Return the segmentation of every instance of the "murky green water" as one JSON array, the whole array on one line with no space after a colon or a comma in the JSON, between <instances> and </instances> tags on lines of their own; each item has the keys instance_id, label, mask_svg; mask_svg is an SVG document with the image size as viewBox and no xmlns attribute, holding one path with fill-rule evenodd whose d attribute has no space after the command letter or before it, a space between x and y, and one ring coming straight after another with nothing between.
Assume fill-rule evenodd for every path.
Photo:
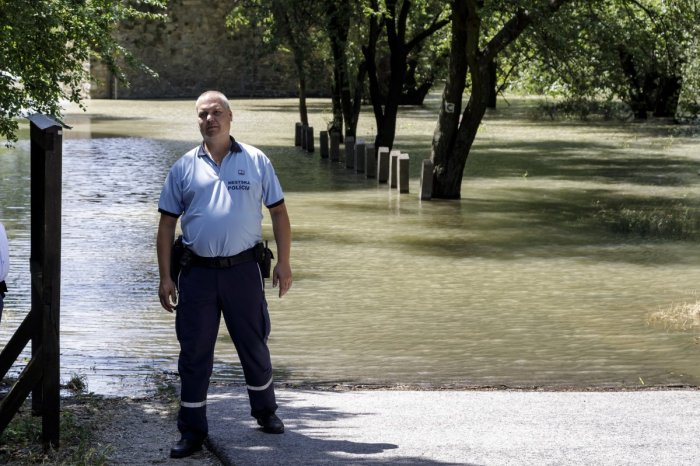
<instances>
[{"instance_id":1,"label":"murky green water","mask_svg":"<svg viewBox=\"0 0 700 466\"><path fill-rule=\"evenodd\" d=\"M618 233L609 227L610 213L631 210L665 212L687 210L687 224L697 220L700 206L700 140L665 136L656 127L542 122L514 118L527 110L524 102L488 115L467 168L461 201L418 202L418 165L429 153L436 101L424 109L407 109L400 122L397 146L412 156L411 194L399 195L342 167L293 148L294 100L234 101L234 133L238 139L261 146L274 162L283 184L294 231L293 258L295 285L285 299L269 296L273 327L270 343L278 380L297 382L413 383L456 385L635 386L641 384L700 384L698 330L677 331L647 324L650 313L681 303L696 303L700 298L700 250L697 232L674 238ZM154 373L175 371L178 347L174 331L174 316L160 309L157 297L157 269L154 249L158 195L169 165L198 141L192 101L92 101L87 114L72 110L67 119L74 129L65 132L61 342L64 380L75 374L86 375L89 389L99 393L139 393ZM29 310L28 264L29 172L28 142L22 139L14 149L0 149L0 217L7 227L12 246L11 288L0 328L0 342L5 342ZM241 371L233 347L223 331L218 345L214 379L241 381ZM312 124L319 130L331 116L324 101L313 101ZM364 115L360 131L371 135L372 116ZM272 239L268 218L264 229Z\"/></svg>"}]
</instances>

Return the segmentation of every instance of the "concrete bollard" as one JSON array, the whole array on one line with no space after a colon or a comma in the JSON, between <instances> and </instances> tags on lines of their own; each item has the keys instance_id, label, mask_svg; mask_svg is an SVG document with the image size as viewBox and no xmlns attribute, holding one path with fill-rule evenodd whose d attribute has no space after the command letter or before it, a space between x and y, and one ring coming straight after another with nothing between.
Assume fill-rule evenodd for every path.
<instances>
[{"instance_id":1,"label":"concrete bollard","mask_svg":"<svg viewBox=\"0 0 700 466\"><path fill-rule=\"evenodd\" d=\"M399 150L393 150L390 152L389 173L389 180L390 188L397 188L397 173L398 159L401 154Z\"/></svg>"},{"instance_id":2,"label":"concrete bollard","mask_svg":"<svg viewBox=\"0 0 700 466\"><path fill-rule=\"evenodd\" d=\"M397 187L400 193L409 193L409 175L410 159L408 154L403 153L398 157L397 164Z\"/></svg>"},{"instance_id":3,"label":"concrete bollard","mask_svg":"<svg viewBox=\"0 0 700 466\"><path fill-rule=\"evenodd\" d=\"M363 173L365 169L366 145L364 140L357 140L355 147L355 158L354 165L356 173Z\"/></svg>"},{"instance_id":4,"label":"concrete bollard","mask_svg":"<svg viewBox=\"0 0 700 466\"><path fill-rule=\"evenodd\" d=\"M347 136L345 139L345 162L346 168L354 168L355 148L355 138L351 136Z\"/></svg>"},{"instance_id":5,"label":"concrete bollard","mask_svg":"<svg viewBox=\"0 0 700 466\"><path fill-rule=\"evenodd\" d=\"M426 159L422 161L422 166L420 178L420 190L419 199L424 200L430 200L432 196L433 174L434 164L430 159Z\"/></svg>"},{"instance_id":6,"label":"concrete bollard","mask_svg":"<svg viewBox=\"0 0 700 466\"><path fill-rule=\"evenodd\" d=\"M295 146L301 146L302 140L302 131L303 125L301 122L297 122L296 124L295 122Z\"/></svg>"},{"instance_id":7,"label":"concrete bollard","mask_svg":"<svg viewBox=\"0 0 700 466\"><path fill-rule=\"evenodd\" d=\"M365 167L365 173L367 178L375 178L377 174L377 158L374 144L366 144Z\"/></svg>"},{"instance_id":8,"label":"concrete bollard","mask_svg":"<svg viewBox=\"0 0 700 466\"><path fill-rule=\"evenodd\" d=\"M313 127L307 125L306 130L306 150L311 153L315 152L314 151L314 142Z\"/></svg>"},{"instance_id":9,"label":"concrete bollard","mask_svg":"<svg viewBox=\"0 0 700 466\"><path fill-rule=\"evenodd\" d=\"M307 145L307 136L308 138L307 130L307 126L303 124L301 131L301 148L306 151Z\"/></svg>"},{"instance_id":10,"label":"concrete bollard","mask_svg":"<svg viewBox=\"0 0 700 466\"><path fill-rule=\"evenodd\" d=\"M390 157L389 148L385 147L379 147L377 153L377 179L378 183L386 183L389 177L389 173Z\"/></svg>"},{"instance_id":11,"label":"concrete bollard","mask_svg":"<svg viewBox=\"0 0 700 466\"><path fill-rule=\"evenodd\" d=\"M330 160L333 162L338 162L340 159L340 134L336 131L331 131L330 136Z\"/></svg>"},{"instance_id":12,"label":"concrete bollard","mask_svg":"<svg viewBox=\"0 0 700 466\"><path fill-rule=\"evenodd\" d=\"M321 131L319 136L320 154L321 158L328 159L329 155L329 150L328 131Z\"/></svg>"}]
</instances>

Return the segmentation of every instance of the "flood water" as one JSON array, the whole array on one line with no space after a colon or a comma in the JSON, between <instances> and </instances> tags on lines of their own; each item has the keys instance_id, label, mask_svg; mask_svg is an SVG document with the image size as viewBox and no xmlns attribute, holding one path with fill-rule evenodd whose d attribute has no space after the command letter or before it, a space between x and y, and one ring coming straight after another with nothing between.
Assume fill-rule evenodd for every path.
<instances>
[{"instance_id":1,"label":"flood water","mask_svg":"<svg viewBox=\"0 0 700 466\"><path fill-rule=\"evenodd\" d=\"M419 162L428 155L438 102L402 113L396 146L411 154L411 193L400 195L343 167L293 148L295 100L234 101L234 136L262 148L273 161L283 185L294 234L293 251L294 288L283 298L268 294L272 323L271 348L277 381L298 383L420 384L438 386L636 387L641 385L700 384L700 333L697 328L678 330L648 323L651 313L700 300L700 251L697 231L676 237L619 232L610 227L609 213L627 210L662 212L682 210L696 227L700 208L700 142L697 137L672 137L653 125L593 124L523 120L522 101L487 115L466 169L461 201L418 201ZM158 219L157 200L167 170L179 156L199 142L192 101L90 101L87 114L72 108L65 119L73 128L64 132L61 335L62 379L83 375L90 391L103 394L140 394L152 388L152 377L176 370L177 348L173 315L161 310L157 296L158 275L154 244ZM10 292L0 326L0 347L6 342L29 310L29 144L25 135L13 149L0 149L0 218L7 228L11 244ZM222 328L217 347L214 380L242 382L242 373L233 346ZM321 100L311 102L312 122L318 132L330 118L330 108ZM359 133L372 134L372 116L364 113ZM265 237L273 239L268 218L264 219ZM26 364L26 353L13 370Z\"/></svg>"}]
</instances>

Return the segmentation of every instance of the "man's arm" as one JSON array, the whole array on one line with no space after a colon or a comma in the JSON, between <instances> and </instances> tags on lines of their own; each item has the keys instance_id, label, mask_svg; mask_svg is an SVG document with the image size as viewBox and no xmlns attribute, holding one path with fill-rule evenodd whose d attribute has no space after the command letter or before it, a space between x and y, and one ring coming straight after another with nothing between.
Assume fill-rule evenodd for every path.
<instances>
[{"instance_id":1,"label":"man's arm","mask_svg":"<svg viewBox=\"0 0 700 466\"><path fill-rule=\"evenodd\" d=\"M292 284L292 274L290 262L291 240L291 226L285 204L283 203L270 209L269 210L272 222L273 232L277 248L277 262L273 270L273 288L279 283L279 297L281 298L290 288Z\"/></svg>"},{"instance_id":2,"label":"man's arm","mask_svg":"<svg viewBox=\"0 0 700 466\"><path fill-rule=\"evenodd\" d=\"M157 255L159 268L160 282L158 291L160 302L163 308L170 312L175 310L177 299L177 293L176 286L170 275L171 259L171 251L177 223L177 218L172 216L161 213L156 242Z\"/></svg>"}]
</instances>

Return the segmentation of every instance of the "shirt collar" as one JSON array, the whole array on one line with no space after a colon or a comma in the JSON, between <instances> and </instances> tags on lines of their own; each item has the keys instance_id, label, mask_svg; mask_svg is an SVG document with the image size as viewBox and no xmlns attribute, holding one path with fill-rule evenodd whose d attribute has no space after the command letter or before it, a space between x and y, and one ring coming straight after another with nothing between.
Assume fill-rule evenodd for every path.
<instances>
[{"instance_id":1,"label":"shirt collar","mask_svg":"<svg viewBox=\"0 0 700 466\"><path fill-rule=\"evenodd\" d=\"M233 136L229 136L230 138L230 144L229 153L238 153L243 151L241 147L234 138ZM205 147L204 142L202 142L199 147L197 152L197 156L204 157L208 156Z\"/></svg>"}]
</instances>

